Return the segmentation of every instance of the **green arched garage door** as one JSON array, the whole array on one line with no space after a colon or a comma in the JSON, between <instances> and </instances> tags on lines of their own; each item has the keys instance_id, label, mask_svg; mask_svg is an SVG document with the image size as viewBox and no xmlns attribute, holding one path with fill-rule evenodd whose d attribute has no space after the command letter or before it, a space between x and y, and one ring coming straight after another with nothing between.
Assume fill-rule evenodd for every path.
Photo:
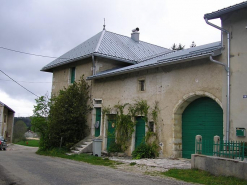
<instances>
[{"instance_id":1,"label":"green arched garage door","mask_svg":"<svg viewBox=\"0 0 247 185\"><path fill-rule=\"evenodd\" d=\"M223 138L223 111L221 107L213 100L205 97L206 98L201 98L197 99L188 105L182 115L182 157L185 158L191 158L191 154L195 154L195 136L198 135L202 135L202 140L213 141L213 136L217 135Z\"/></svg>"}]
</instances>

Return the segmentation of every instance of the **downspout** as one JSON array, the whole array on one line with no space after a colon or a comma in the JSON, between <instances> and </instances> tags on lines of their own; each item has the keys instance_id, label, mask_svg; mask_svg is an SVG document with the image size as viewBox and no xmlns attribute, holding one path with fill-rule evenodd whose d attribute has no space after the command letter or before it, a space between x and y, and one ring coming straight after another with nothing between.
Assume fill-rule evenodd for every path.
<instances>
[{"instance_id":1,"label":"downspout","mask_svg":"<svg viewBox=\"0 0 247 185\"><path fill-rule=\"evenodd\" d=\"M226 33L227 35L227 46L228 44L227 51L227 64L226 68L227 74L227 110L226 127L226 140L228 143L229 139L230 122L230 32L220 27L209 22L207 18L205 16L204 18L207 24ZM213 60L213 62L217 63L218 61ZM212 57L211 58L212 60Z\"/></svg>"},{"instance_id":2,"label":"downspout","mask_svg":"<svg viewBox=\"0 0 247 185\"><path fill-rule=\"evenodd\" d=\"M92 53L92 57L93 67L93 77L95 74L95 70L96 66L95 68L95 62L94 55Z\"/></svg>"}]
</instances>

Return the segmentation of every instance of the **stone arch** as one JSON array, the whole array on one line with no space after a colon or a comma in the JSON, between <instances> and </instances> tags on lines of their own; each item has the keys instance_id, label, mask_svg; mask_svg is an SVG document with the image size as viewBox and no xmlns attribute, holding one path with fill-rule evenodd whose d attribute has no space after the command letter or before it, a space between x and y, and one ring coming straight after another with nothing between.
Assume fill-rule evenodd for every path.
<instances>
[{"instance_id":1,"label":"stone arch","mask_svg":"<svg viewBox=\"0 0 247 185\"><path fill-rule=\"evenodd\" d=\"M199 98L204 97L208 97L212 99L218 103L221 108L222 108L222 104L220 100L217 97L210 93L202 91L195 91L197 92L187 94L181 99L179 101L175 106L174 110L173 111L173 157L178 158L182 157L182 115L187 106L193 101Z\"/></svg>"}]
</instances>

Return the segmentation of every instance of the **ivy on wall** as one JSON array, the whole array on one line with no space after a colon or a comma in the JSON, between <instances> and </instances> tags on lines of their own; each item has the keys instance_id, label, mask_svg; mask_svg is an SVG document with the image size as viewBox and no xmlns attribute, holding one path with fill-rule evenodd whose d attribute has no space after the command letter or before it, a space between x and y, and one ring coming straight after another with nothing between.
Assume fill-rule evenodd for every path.
<instances>
[{"instance_id":1,"label":"ivy on wall","mask_svg":"<svg viewBox=\"0 0 247 185\"><path fill-rule=\"evenodd\" d=\"M121 146L117 148L119 148L119 152L122 151L126 151L129 146L136 123L135 118L138 116L142 116L146 123L148 123L149 117L153 121L155 125L157 125L159 108L158 110L158 102L155 102L154 108L151 109L146 100L140 99L135 101L133 104L125 103L127 104L119 104L119 103L113 107L116 111L117 113L115 116L116 125L115 126L115 133L116 143L112 144L114 145ZM157 151L158 149L158 142L157 133L150 130L149 125L147 124L148 130L146 133L145 140L146 144L154 150ZM111 109L110 107L106 107L108 108L103 107L102 112L104 121L105 115L110 113ZM110 146L109 148L115 148ZM112 152L110 151L108 150L108 152ZM115 149L114 152L116 152ZM154 153L157 154L157 152Z\"/></svg>"}]
</instances>

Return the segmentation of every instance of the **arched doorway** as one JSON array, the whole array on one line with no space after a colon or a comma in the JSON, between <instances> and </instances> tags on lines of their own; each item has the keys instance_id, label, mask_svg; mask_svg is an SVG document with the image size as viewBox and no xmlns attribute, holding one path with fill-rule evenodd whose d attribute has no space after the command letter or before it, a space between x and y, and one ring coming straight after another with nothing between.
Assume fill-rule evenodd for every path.
<instances>
[{"instance_id":1,"label":"arched doorway","mask_svg":"<svg viewBox=\"0 0 247 185\"><path fill-rule=\"evenodd\" d=\"M207 97L203 97L195 100L190 103L185 109L182 114L182 157L185 158L191 158L191 153L192 155L195 151L195 136L198 135L202 135L203 140L213 140L214 135L217 135L223 138L223 111L219 104L212 99Z\"/></svg>"}]
</instances>

